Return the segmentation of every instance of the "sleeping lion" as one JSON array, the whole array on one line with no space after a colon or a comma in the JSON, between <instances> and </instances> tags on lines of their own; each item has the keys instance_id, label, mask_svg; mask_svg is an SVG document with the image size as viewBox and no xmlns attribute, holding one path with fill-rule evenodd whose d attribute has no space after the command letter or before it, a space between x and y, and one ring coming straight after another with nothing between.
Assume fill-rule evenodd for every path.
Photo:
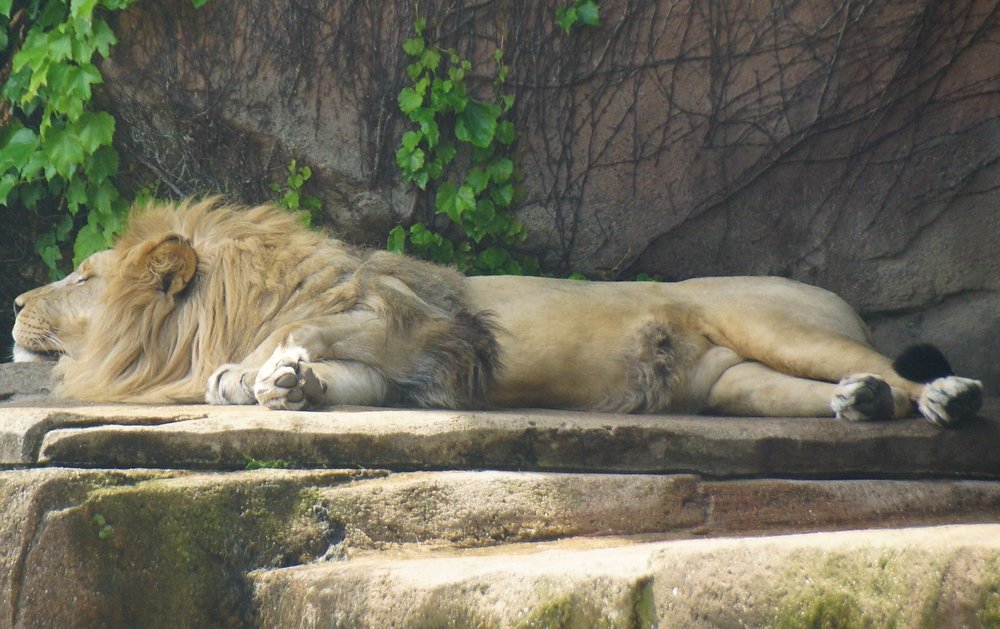
<instances>
[{"instance_id":1,"label":"sleeping lion","mask_svg":"<svg viewBox=\"0 0 1000 629\"><path fill-rule=\"evenodd\" d=\"M210 199L176 205L154 204L135 212L124 235L113 249L94 254L66 278L21 295L15 301L14 360L57 360L61 396L85 400L163 403L259 404L272 409L301 409L335 405L405 405L448 408L543 407L633 413L695 413L759 416L834 416L852 421L908 417L916 411L940 427L974 416L982 401L980 382L954 376L943 357L928 345L912 349L894 363L873 349L865 325L845 302L827 291L785 279L760 277L703 278L674 283L609 283L527 277L463 277L456 271L401 255L355 248L302 227L293 215L270 206L241 208Z\"/></svg>"}]
</instances>

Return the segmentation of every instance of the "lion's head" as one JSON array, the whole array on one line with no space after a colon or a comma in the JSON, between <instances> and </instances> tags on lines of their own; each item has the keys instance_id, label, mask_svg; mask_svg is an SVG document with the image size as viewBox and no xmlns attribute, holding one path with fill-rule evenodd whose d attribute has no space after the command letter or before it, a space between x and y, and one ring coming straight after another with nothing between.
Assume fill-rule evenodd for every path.
<instances>
[{"instance_id":1,"label":"lion's head","mask_svg":"<svg viewBox=\"0 0 1000 629\"><path fill-rule=\"evenodd\" d=\"M268 333L311 310L343 307L343 291L324 302L317 293L329 292L354 261L342 245L303 228L291 214L272 207L234 208L213 199L173 205L157 204L134 211L125 233L113 249L94 254L64 279L23 294L16 299L17 316L13 332L15 361L60 360L55 370L62 377L61 394L80 399L121 400L147 402L196 402L203 399L205 382L215 366L245 357Z\"/></svg>"},{"instance_id":2,"label":"lion's head","mask_svg":"<svg viewBox=\"0 0 1000 629\"><path fill-rule=\"evenodd\" d=\"M107 251L91 255L72 273L60 280L25 293L15 299L16 320L13 330L14 343L13 354L15 362L36 362L56 360L63 354L73 355L79 351L105 290L108 277L114 272L116 257L112 251Z\"/></svg>"}]
</instances>

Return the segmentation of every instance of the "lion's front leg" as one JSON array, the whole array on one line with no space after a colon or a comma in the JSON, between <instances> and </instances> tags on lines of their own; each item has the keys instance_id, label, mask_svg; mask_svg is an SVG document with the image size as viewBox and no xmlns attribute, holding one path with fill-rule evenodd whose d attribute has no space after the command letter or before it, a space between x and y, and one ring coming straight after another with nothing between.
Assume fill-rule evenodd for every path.
<instances>
[{"instance_id":1,"label":"lion's front leg","mask_svg":"<svg viewBox=\"0 0 1000 629\"><path fill-rule=\"evenodd\" d=\"M256 403L253 388L258 369L238 364L225 364L216 369L209 378L206 387L205 399L207 403L215 405L251 405Z\"/></svg>"},{"instance_id":2,"label":"lion's front leg","mask_svg":"<svg viewBox=\"0 0 1000 629\"><path fill-rule=\"evenodd\" d=\"M206 400L213 404L257 404L275 410L299 410L331 405L381 405L389 399L391 388L385 377L372 367L356 361L344 360L311 361L308 351L300 345L279 345L259 369L240 365L225 365L216 370L208 382Z\"/></svg>"}]
</instances>

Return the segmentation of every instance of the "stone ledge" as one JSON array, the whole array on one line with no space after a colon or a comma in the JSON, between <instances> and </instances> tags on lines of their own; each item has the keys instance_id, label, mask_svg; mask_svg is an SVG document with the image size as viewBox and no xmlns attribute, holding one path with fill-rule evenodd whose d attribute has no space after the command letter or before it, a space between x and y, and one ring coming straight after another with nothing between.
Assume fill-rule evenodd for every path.
<instances>
[{"instance_id":1,"label":"stone ledge","mask_svg":"<svg viewBox=\"0 0 1000 629\"><path fill-rule=\"evenodd\" d=\"M289 461L297 467L358 467L400 470L479 469L637 473L693 473L709 477L862 478L1000 478L1000 399L990 398L980 418L953 430L940 430L919 419L857 424L814 418L732 418L677 416L630 416L538 410L477 412L385 409L342 409L319 412L273 412L254 407L92 405L73 406L41 400L0 405L0 465L51 465L118 468L242 469L247 455L260 459Z\"/></svg>"},{"instance_id":2,"label":"stone ledge","mask_svg":"<svg viewBox=\"0 0 1000 629\"><path fill-rule=\"evenodd\" d=\"M397 557L378 556L345 562L260 571L251 575L261 627L279 627L287 619L320 619L332 626L400 627L411 626L510 627L591 626L622 627L816 626L995 626L1000 620L1000 524L817 534L750 539L720 539L631 544L621 541L604 549L586 541L504 548L504 553L477 552Z\"/></svg>"},{"instance_id":3,"label":"stone ledge","mask_svg":"<svg viewBox=\"0 0 1000 629\"><path fill-rule=\"evenodd\" d=\"M50 468L0 472L0 626L86 626L125 624L125 618L139 627L246 625L254 618L250 583L271 584L259 592L261 606L284 615L279 620L266 611L261 626L294 626L303 620L294 601L313 604L325 614L338 600L312 600L315 591L353 589L370 607L352 607L369 626L382 626L380 613L418 621L421 608L405 586L398 592L400 604L417 605L418 611L393 607L397 599L394 573L424 565L435 579L450 573L460 590L480 588L480 581L466 579L463 560L519 582L548 587L549 581L573 585L557 597L561 612L575 616L622 585L602 579L582 582L555 572L541 582L532 580L553 568L548 551L568 552L582 567L593 563L588 548L622 557L600 561L630 567L637 549L688 548L672 546L663 539L710 538L719 535L773 535L775 532L998 521L1000 483L983 481L789 481L789 480L704 481L692 476L420 471L396 474L375 470L257 470L213 473L162 470L83 470ZM549 604L530 596L518 600L518 585L502 600L505 615L513 622L522 611ZM717 568L717 575L755 571L757 557L737 558ZM912 571L896 568L892 578L925 579L923 560L915 561ZM474 611L481 601L459 596L449 614ZM282 593L307 574L312 594ZM868 543L869 532L854 534L856 544ZM1000 564L996 545L984 556ZM381 604L370 598L376 591L386 596Z\"/></svg>"}]
</instances>

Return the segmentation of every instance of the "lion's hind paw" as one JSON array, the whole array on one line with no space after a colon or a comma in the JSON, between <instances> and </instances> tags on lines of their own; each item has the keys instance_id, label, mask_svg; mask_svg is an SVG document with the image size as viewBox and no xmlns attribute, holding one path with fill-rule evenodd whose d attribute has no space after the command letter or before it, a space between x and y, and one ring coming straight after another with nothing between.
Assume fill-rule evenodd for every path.
<instances>
[{"instance_id":1,"label":"lion's hind paw","mask_svg":"<svg viewBox=\"0 0 1000 629\"><path fill-rule=\"evenodd\" d=\"M893 416L894 405L891 387L881 378L871 374L855 374L840 381L831 403L831 407L837 418L854 422L888 419Z\"/></svg>"},{"instance_id":2,"label":"lion's hind paw","mask_svg":"<svg viewBox=\"0 0 1000 629\"><path fill-rule=\"evenodd\" d=\"M982 404L982 386L980 381L972 379L952 376L935 379L926 385L917 403L920 413L930 422L940 427L949 427L972 417L978 412Z\"/></svg>"}]
</instances>

